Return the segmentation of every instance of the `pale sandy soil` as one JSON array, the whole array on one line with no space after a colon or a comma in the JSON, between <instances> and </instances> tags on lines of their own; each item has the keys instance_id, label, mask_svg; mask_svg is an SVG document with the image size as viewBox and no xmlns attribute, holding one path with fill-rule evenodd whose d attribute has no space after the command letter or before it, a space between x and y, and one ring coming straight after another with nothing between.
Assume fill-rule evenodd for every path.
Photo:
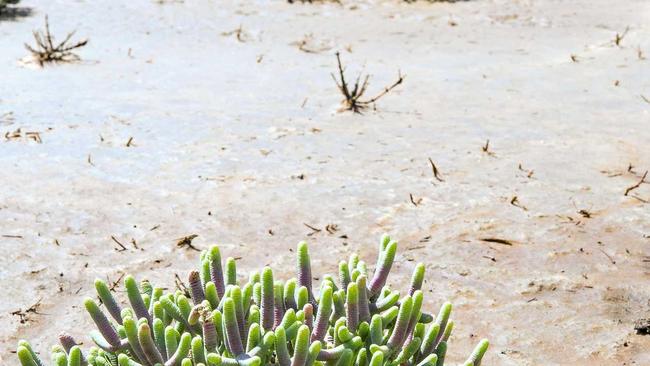
<instances>
[{"instance_id":1,"label":"pale sandy soil","mask_svg":"<svg viewBox=\"0 0 650 366\"><path fill-rule=\"evenodd\" d=\"M399 239L401 250L391 283L402 286L418 260L427 263L427 307L435 311L446 298L454 302L457 328L450 347L450 365L462 360L482 336L493 342L484 365L650 365L650 336L635 335L633 321L650 315L650 202L650 184L643 184L627 197L622 194L650 167L650 105L640 95L650 98L650 2L644 0L484 1L403 4L396 0L290 5L280 1L194 1L160 4L150 1L22 1L34 11L31 16L0 24L0 132L40 131L41 145L25 137L0 141L0 364L15 365L13 350L19 338L31 339L38 350L47 351L63 329L88 343L89 318L79 307L83 296L92 295L93 277L116 279L125 271L172 287L174 272L183 275L196 264L196 252L175 248L176 238L195 233L198 248L219 242L225 255L240 256L239 267L246 271L268 263L293 270L293 248L300 239L309 239L317 273L333 272L338 259L356 250L373 263L378 236L385 231ZM363 68L372 75L370 93L391 82L399 69L407 76L404 83L364 115L334 113L340 99L329 73L335 70L334 52L339 49L351 75ZM85 62L37 69L20 64L32 29L40 28L47 12L56 35L76 28L79 37L88 36L91 44L79 52ZM40 299L41 305L22 325L12 312L29 308ZM438 165L444 182L432 179L429 157ZM512 247L479 240L487 236L511 240ZM312 233L305 223L320 229L335 223L339 231ZM127 252L117 252L111 236L128 246ZM224 34L242 26L242 41ZM295 45L310 34L306 53ZM629 30L618 47L612 41L629 26ZM480 150L488 138L490 155Z\"/></svg>"}]
</instances>

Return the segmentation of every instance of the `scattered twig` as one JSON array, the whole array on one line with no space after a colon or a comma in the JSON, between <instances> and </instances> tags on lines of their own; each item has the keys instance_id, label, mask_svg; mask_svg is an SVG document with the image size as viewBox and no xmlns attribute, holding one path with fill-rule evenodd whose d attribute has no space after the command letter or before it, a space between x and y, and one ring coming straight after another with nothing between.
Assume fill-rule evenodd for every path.
<instances>
[{"instance_id":1,"label":"scattered twig","mask_svg":"<svg viewBox=\"0 0 650 366\"><path fill-rule=\"evenodd\" d=\"M404 78L399 71L398 74L398 79L391 85L384 88L382 92L371 98L366 100L361 100L368 86L370 75L366 75L363 78L363 82L359 83L362 77L361 73L357 77L354 85L351 90L345 78L344 73L345 69L342 65L339 52L336 52L337 63L339 79L333 74L331 75L339 90L343 95L344 97L340 111L352 111L355 113L360 113L381 98L387 94L393 89L402 83Z\"/></svg>"},{"instance_id":2,"label":"scattered twig","mask_svg":"<svg viewBox=\"0 0 650 366\"><path fill-rule=\"evenodd\" d=\"M317 44L312 34L307 34L300 40L291 44L297 46L300 51L307 53L316 54L330 50L332 47L328 44L322 41Z\"/></svg>"},{"instance_id":3,"label":"scattered twig","mask_svg":"<svg viewBox=\"0 0 650 366\"><path fill-rule=\"evenodd\" d=\"M571 54L570 57L572 62L577 63L579 62L578 57L577 55L573 54Z\"/></svg>"},{"instance_id":4,"label":"scattered twig","mask_svg":"<svg viewBox=\"0 0 650 366\"><path fill-rule=\"evenodd\" d=\"M628 195L631 191L640 187L643 183L648 183L644 181L648 173L648 171L646 171L641 178L641 180L637 183L634 185L627 188L624 194L624 196L628 196Z\"/></svg>"},{"instance_id":5,"label":"scattered twig","mask_svg":"<svg viewBox=\"0 0 650 366\"><path fill-rule=\"evenodd\" d=\"M510 241L505 239L495 238L487 237L489 238L480 238L479 240L487 242L495 243L510 246L511 246L514 244Z\"/></svg>"},{"instance_id":6,"label":"scattered twig","mask_svg":"<svg viewBox=\"0 0 650 366\"><path fill-rule=\"evenodd\" d=\"M592 213L589 211L584 209L580 209L578 212L578 214L579 214L585 218L590 218L592 217Z\"/></svg>"},{"instance_id":7,"label":"scattered twig","mask_svg":"<svg viewBox=\"0 0 650 366\"><path fill-rule=\"evenodd\" d=\"M308 234L307 235L307 236L311 236L317 233L322 231L322 230L312 226L306 223L303 223L303 225L312 230L312 232Z\"/></svg>"},{"instance_id":8,"label":"scattered twig","mask_svg":"<svg viewBox=\"0 0 650 366\"><path fill-rule=\"evenodd\" d=\"M88 154L87 159L88 164L89 164L94 167L95 165L92 161L92 159L91 154Z\"/></svg>"},{"instance_id":9,"label":"scattered twig","mask_svg":"<svg viewBox=\"0 0 650 366\"><path fill-rule=\"evenodd\" d=\"M439 170L438 169L432 159L429 157L428 159L432 168L432 171L434 178L440 182L444 182L444 181L440 176Z\"/></svg>"},{"instance_id":10,"label":"scattered twig","mask_svg":"<svg viewBox=\"0 0 650 366\"><path fill-rule=\"evenodd\" d=\"M197 251L201 251L192 244L192 240L199 236L196 234L192 234L179 239L176 240L178 240L176 245L179 247L186 247L193 250Z\"/></svg>"},{"instance_id":11,"label":"scattered twig","mask_svg":"<svg viewBox=\"0 0 650 366\"><path fill-rule=\"evenodd\" d=\"M23 239L23 236L19 235L15 235L6 234L2 235L2 237L7 238Z\"/></svg>"},{"instance_id":12,"label":"scattered twig","mask_svg":"<svg viewBox=\"0 0 650 366\"><path fill-rule=\"evenodd\" d=\"M622 34L620 34L617 32L615 37L614 42L616 46L620 46L620 44L625 36L626 36L630 28L628 25Z\"/></svg>"},{"instance_id":13,"label":"scattered twig","mask_svg":"<svg viewBox=\"0 0 650 366\"><path fill-rule=\"evenodd\" d=\"M489 259L493 262L496 262L497 261L495 257L485 255L481 256L484 258Z\"/></svg>"},{"instance_id":14,"label":"scattered twig","mask_svg":"<svg viewBox=\"0 0 650 366\"><path fill-rule=\"evenodd\" d=\"M224 36L230 36L235 35L237 40L242 43L246 42L246 33L244 30L242 25L240 23L239 27L231 31L226 32L222 32L223 37Z\"/></svg>"},{"instance_id":15,"label":"scattered twig","mask_svg":"<svg viewBox=\"0 0 650 366\"><path fill-rule=\"evenodd\" d=\"M616 261L608 254L602 249L600 248L598 248L599 250L600 251L608 258L610 262L614 265L616 264Z\"/></svg>"},{"instance_id":16,"label":"scattered twig","mask_svg":"<svg viewBox=\"0 0 650 366\"><path fill-rule=\"evenodd\" d=\"M512 197L510 201L510 204L514 206L522 209L525 211L529 210L525 206L521 205L518 199L518 195L517 197L516 195Z\"/></svg>"},{"instance_id":17,"label":"scattered twig","mask_svg":"<svg viewBox=\"0 0 650 366\"><path fill-rule=\"evenodd\" d=\"M496 154L489 149L489 145L490 141L491 140L487 139L485 144L486 145L482 146L482 151L490 156L494 156Z\"/></svg>"},{"instance_id":18,"label":"scattered twig","mask_svg":"<svg viewBox=\"0 0 650 366\"><path fill-rule=\"evenodd\" d=\"M121 273L119 277L114 281L111 282L110 280L108 281L112 284L109 287L109 291L114 292L115 292L115 289L120 286L121 281L125 275L125 273Z\"/></svg>"},{"instance_id":19,"label":"scattered twig","mask_svg":"<svg viewBox=\"0 0 650 366\"><path fill-rule=\"evenodd\" d=\"M427 247L423 245L421 245L419 246L407 247L405 250L405 251L409 251L423 249ZM422 240L419 241L422 242Z\"/></svg>"},{"instance_id":20,"label":"scattered twig","mask_svg":"<svg viewBox=\"0 0 650 366\"><path fill-rule=\"evenodd\" d=\"M415 200L413 194L411 193L409 193L410 200L413 205L417 207L421 202L422 202L423 198L418 198L420 199Z\"/></svg>"},{"instance_id":21,"label":"scattered twig","mask_svg":"<svg viewBox=\"0 0 650 366\"><path fill-rule=\"evenodd\" d=\"M527 173L526 176L528 178L532 178L533 174L534 174L534 170L527 170L523 168L521 162L518 166L518 169L523 172Z\"/></svg>"},{"instance_id":22,"label":"scattered twig","mask_svg":"<svg viewBox=\"0 0 650 366\"><path fill-rule=\"evenodd\" d=\"M17 316L19 317L19 321L22 325L23 324L29 321L29 314L43 314L38 312L38 310L41 305L42 298L38 300L38 301L25 310L19 309L10 313L12 315Z\"/></svg>"},{"instance_id":23,"label":"scattered twig","mask_svg":"<svg viewBox=\"0 0 650 366\"><path fill-rule=\"evenodd\" d=\"M329 234L333 234L338 231L338 225L336 224L327 224L325 228L325 229Z\"/></svg>"},{"instance_id":24,"label":"scattered twig","mask_svg":"<svg viewBox=\"0 0 650 366\"><path fill-rule=\"evenodd\" d=\"M640 96L645 102L650 104L650 99L644 96L645 95L640 95Z\"/></svg>"},{"instance_id":25,"label":"scattered twig","mask_svg":"<svg viewBox=\"0 0 650 366\"><path fill-rule=\"evenodd\" d=\"M45 19L45 31L34 31L33 34L36 44L35 48L25 43L26 50L30 51L36 62L42 67L45 63L56 62L73 62L82 60L79 56L71 51L83 47L89 42L85 39L73 44L68 44L75 32L71 32L65 37L63 41L55 45L54 42L54 37L51 35L49 27L48 17L46 14Z\"/></svg>"},{"instance_id":26,"label":"scattered twig","mask_svg":"<svg viewBox=\"0 0 650 366\"><path fill-rule=\"evenodd\" d=\"M124 145L127 147L129 147L134 146L133 142L134 138L133 137L129 137L129 138L126 144Z\"/></svg>"},{"instance_id":27,"label":"scattered twig","mask_svg":"<svg viewBox=\"0 0 650 366\"><path fill-rule=\"evenodd\" d=\"M175 278L175 285L177 289L184 293L185 296L189 298L190 297L190 293L187 287L180 277L177 273L174 274Z\"/></svg>"},{"instance_id":28,"label":"scattered twig","mask_svg":"<svg viewBox=\"0 0 650 366\"><path fill-rule=\"evenodd\" d=\"M117 249L119 248L114 248L116 251L121 252L128 250L124 245L115 238L115 236L111 235L111 239L121 248Z\"/></svg>"},{"instance_id":29,"label":"scattered twig","mask_svg":"<svg viewBox=\"0 0 650 366\"><path fill-rule=\"evenodd\" d=\"M22 138L23 137L27 139L30 139L38 143L42 143L42 140L40 136L40 132L32 131L27 131L23 133L22 128L17 128L16 130L12 131L7 131L4 136L6 140L17 140Z\"/></svg>"}]
</instances>

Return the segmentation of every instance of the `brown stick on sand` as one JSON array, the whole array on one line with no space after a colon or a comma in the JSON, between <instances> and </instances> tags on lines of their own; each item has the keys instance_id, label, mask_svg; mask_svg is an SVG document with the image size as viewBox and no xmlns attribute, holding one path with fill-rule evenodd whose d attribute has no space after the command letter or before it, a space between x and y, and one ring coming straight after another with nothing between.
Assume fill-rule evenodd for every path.
<instances>
[{"instance_id":1,"label":"brown stick on sand","mask_svg":"<svg viewBox=\"0 0 650 366\"><path fill-rule=\"evenodd\" d=\"M628 196L628 195L631 191L640 187L642 185L640 184L646 183L645 180L646 177L648 173L648 171L646 171L643 175L640 181L634 185L627 188L624 194L624 196Z\"/></svg>"}]
</instances>

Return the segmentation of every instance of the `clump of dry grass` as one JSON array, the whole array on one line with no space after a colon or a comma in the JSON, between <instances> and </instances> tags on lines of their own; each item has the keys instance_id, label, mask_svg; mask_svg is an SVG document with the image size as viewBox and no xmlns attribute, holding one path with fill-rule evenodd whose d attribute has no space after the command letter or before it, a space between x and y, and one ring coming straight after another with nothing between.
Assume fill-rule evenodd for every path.
<instances>
[{"instance_id":1,"label":"clump of dry grass","mask_svg":"<svg viewBox=\"0 0 650 366\"><path fill-rule=\"evenodd\" d=\"M37 46L33 47L25 43L25 46L31 53L35 61L41 66L47 63L56 62L73 62L81 60L80 56L72 51L84 46L88 44L88 39L84 39L75 43L69 43L75 31L70 32L61 42L55 44L54 38L50 32L48 18L46 14L45 19L45 27L44 31L39 30L32 32Z\"/></svg>"},{"instance_id":2,"label":"clump of dry grass","mask_svg":"<svg viewBox=\"0 0 650 366\"><path fill-rule=\"evenodd\" d=\"M360 113L381 98L387 94L393 89L402 83L405 77L399 71L397 80L389 86L384 88L379 94L369 99L362 99L368 87L370 75L365 75L363 78L363 82L361 82L362 74L358 75L353 87L351 89L345 78L344 72L345 70L342 65L339 52L336 53L339 78L338 80L334 74L331 74L339 90L344 97L342 101L342 105L339 111L352 111L356 113Z\"/></svg>"}]
</instances>

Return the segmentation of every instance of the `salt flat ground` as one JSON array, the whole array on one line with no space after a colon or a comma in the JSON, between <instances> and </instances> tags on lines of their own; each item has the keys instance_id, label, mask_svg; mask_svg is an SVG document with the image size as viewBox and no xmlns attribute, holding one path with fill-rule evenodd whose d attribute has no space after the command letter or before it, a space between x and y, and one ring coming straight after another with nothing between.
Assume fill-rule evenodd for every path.
<instances>
[{"instance_id":1,"label":"salt flat ground","mask_svg":"<svg viewBox=\"0 0 650 366\"><path fill-rule=\"evenodd\" d=\"M116 280L126 272L172 288L175 272L183 276L197 264L197 252L175 246L178 238L197 233L193 244L200 248L219 242L225 256L237 256L241 274L268 264L293 272L295 243L306 238L311 245L315 275L335 272L338 260L356 251L373 264L379 237L385 231L401 242L391 284L402 289L417 261L427 263L426 307L434 312L445 299L453 302L456 327L449 350L450 365L463 360L482 336L492 341L485 365L650 365L650 337L634 334L634 321L650 315L650 183L624 194L650 167L650 105L643 97L650 99L650 2L642 0L483 0L449 3L402 3L396 0L291 5L282 1L62 1L23 0L31 16L0 20L0 132L18 135L0 141L0 361L13 365L16 340L30 338L39 351L47 351L65 329L88 345L89 318L80 307L83 296L92 295L94 277ZM59 38L72 29L91 43L79 52L84 62L39 68L23 63L32 29L42 28L45 13ZM350 79L360 71L371 74L369 95L393 81L401 69L406 81L364 114L336 113L341 98L332 80L336 51L340 51ZM40 302L21 324L17 314ZM436 164L443 182L433 178L429 157ZM489 238L506 239L511 246L482 240ZM41 144L24 134L38 131ZM128 249L118 252L113 237Z\"/></svg>"}]
</instances>

